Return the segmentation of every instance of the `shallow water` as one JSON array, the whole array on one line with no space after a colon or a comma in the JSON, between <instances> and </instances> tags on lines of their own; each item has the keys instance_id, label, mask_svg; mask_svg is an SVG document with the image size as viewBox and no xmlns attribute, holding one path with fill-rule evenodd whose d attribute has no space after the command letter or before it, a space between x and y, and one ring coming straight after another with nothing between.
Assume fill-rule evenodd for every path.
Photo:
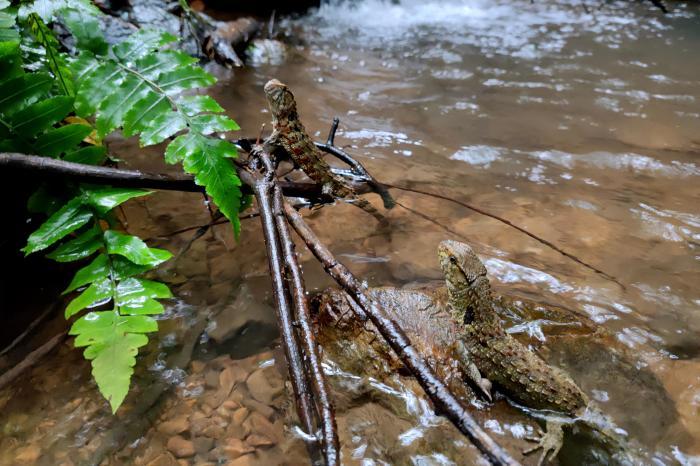
<instances>
[{"instance_id":1,"label":"shallow water","mask_svg":"<svg viewBox=\"0 0 700 466\"><path fill-rule=\"evenodd\" d=\"M533 3L498 0L402 1L400 6L377 0L327 4L308 16L283 22L279 27L302 42L290 49L287 63L229 71L211 68L221 78L213 94L251 137L269 118L262 93L263 83L275 76L294 90L303 120L311 133L323 140L334 116L342 119L336 142L358 157L382 181L452 196L508 219L614 276L623 288L507 226L445 201L396 190L392 191L401 205L433 217L433 223L399 206L389 212L391 235L376 235L374 220L349 205L339 204L307 215L310 223L338 256L373 286L440 278L434 250L442 238L466 239L483 258L495 288L501 293L583 313L605 328L663 383L678 411L678 424L665 435L655 435L662 427L645 417L629 434L655 443L647 446L687 465L700 460L700 182L700 10L678 3L666 17L646 3L542 0ZM196 242L167 275L180 301L163 319L159 338L142 351L144 365L123 415L114 421L89 382L89 367L67 346L2 394L3 462L32 464L33 444L41 447L36 464L87 464L111 426L124 426L137 437L109 463L177 464L166 448L172 432L158 427L189 412L231 421L241 402L231 390L229 409L205 408L225 367L241 367L240 393L251 393L243 379L277 356L266 353L274 344L274 316L259 225L248 219L238 246L226 226ZM160 193L127 209L130 230L176 252L189 236L159 237L184 227L209 222L202 200L190 194ZM257 406L277 429L285 421L288 441L259 446L255 453L243 455L250 463L298 462L304 453L289 428L288 405L278 395L271 413ZM180 460L200 464L236 458L238 444L230 445L231 433L201 434L196 415L179 435L197 443L197 452ZM624 387L610 387L603 362L578 368L581 385L611 412L625 411ZM157 148L128 157L134 146L115 139L111 148L133 165L152 171L163 170ZM206 325L209 337L195 343L193 366L187 357L178 372L167 365L188 340L186 329ZM331 284L306 250L301 252L308 286L315 290ZM346 429L382 417L382 410L370 403L341 421ZM156 407L139 407L140 396L161 382L175 389ZM358 447L349 462L382 464L377 448ZM412 457L413 464L451 464L436 451L433 455ZM142 408L152 415L152 428L129 427ZM497 441L515 432L493 421L486 424ZM216 358L224 353L241 362L239 366ZM396 432L396 445L409 434L409 430ZM215 438L212 446L198 438Z\"/></svg>"}]
</instances>

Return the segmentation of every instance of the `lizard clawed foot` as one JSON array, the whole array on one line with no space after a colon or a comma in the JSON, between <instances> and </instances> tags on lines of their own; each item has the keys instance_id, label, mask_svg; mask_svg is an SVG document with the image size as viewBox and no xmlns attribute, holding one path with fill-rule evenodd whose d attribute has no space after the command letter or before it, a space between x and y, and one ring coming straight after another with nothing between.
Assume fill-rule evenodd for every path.
<instances>
[{"instance_id":1,"label":"lizard clawed foot","mask_svg":"<svg viewBox=\"0 0 700 466\"><path fill-rule=\"evenodd\" d=\"M552 421L547 421L546 434L539 430L539 437L525 437L526 440L538 443L534 447L524 450L523 454L527 455L541 449L542 452L537 464L539 466L547 463L552 460L558 455L563 443L563 433L562 426L560 423Z\"/></svg>"}]
</instances>

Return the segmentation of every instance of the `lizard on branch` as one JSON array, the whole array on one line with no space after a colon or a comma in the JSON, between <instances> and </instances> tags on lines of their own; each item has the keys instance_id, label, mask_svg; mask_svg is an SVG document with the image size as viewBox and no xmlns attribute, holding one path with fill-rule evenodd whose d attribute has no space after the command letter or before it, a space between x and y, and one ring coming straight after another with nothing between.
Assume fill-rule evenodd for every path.
<instances>
[{"instance_id":1,"label":"lizard on branch","mask_svg":"<svg viewBox=\"0 0 700 466\"><path fill-rule=\"evenodd\" d=\"M343 178L332 171L330 166L323 157L323 153L318 149L306 131L298 115L296 102L292 93L286 85L275 79L267 82L264 88L273 121L273 133L266 139L265 144L271 153L276 149L282 149L301 170L315 182L321 185L325 195L349 200L354 204L382 222L386 221L383 215L365 199L358 198L356 194ZM382 197L386 208L393 208L394 202L387 193L379 193Z\"/></svg>"}]
</instances>

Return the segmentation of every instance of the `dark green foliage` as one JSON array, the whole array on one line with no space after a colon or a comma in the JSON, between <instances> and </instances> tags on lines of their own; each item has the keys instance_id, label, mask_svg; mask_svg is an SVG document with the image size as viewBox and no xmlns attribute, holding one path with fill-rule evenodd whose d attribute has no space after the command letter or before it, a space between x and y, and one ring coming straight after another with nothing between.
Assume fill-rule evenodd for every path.
<instances>
[{"instance_id":1,"label":"dark green foliage","mask_svg":"<svg viewBox=\"0 0 700 466\"><path fill-rule=\"evenodd\" d=\"M16 151L90 164L101 164L108 156L100 141L119 128L125 136L138 136L142 147L170 141L165 151L167 163L181 162L233 224L236 235L239 231L238 214L241 204L240 182L229 158L237 156L234 145L211 134L239 129L235 122L222 114L223 110L209 95L180 95L181 92L210 86L216 79L197 66L195 58L168 48L176 37L155 31L140 31L124 42L109 48L99 29L99 10L87 0L40 0L24 2L14 9L6 0L0 0L0 151ZM61 262L91 260L75 274L64 294L78 293L66 307L65 318L77 318L70 330L77 347L85 347L84 356L91 361L97 385L115 412L126 397L139 348L149 342L146 334L157 330L157 322L152 316L165 310L158 300L173 297L166 285L139 276L171 258L171 252L150 247L137 237L118 230L113 209L128 200L151 193L142 190L67 184L61 193L41 187L29 198L28 211L47 215L46 220L28 237L25 254L48 250L46 257ZM59 20L72 34L79 53L72 57L62 50L49 25Z\"/></svg>"}]
</instances>

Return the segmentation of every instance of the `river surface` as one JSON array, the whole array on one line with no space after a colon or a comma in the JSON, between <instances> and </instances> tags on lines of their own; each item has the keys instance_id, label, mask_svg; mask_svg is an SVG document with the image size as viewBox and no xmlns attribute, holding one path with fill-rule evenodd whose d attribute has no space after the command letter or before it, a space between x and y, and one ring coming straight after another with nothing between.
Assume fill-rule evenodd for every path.
<instances>
[{"instance_id":1,"label":"river surface","mask_svg":"<svg viewBox=\"0 0 700 466\"><path fill-rule=\"evenodd\" d=\"M211 67L220 80L212 93L250 137L271 124L261 88L270 77L280 79L294 90L305 127L324 140L333 117L341 118L336 143L359 158L381 181L456 198L499 216L551 242L615 278L623 287L502 223L444 200L399 190L392 191L400 205L388 212L390 233L378 233L373 218L345 203L307 213L308 221L340 259L371 285L396 285L440 277L436 256L437 243L445 238L467 240L483 259L497 292L583 313L608 331L637 358L634 363L658 376L676 409L673 426L664 430L651 419L635 424L629 435L646 440L661 464L700 464L700 115L700 11L696 5L674 4L665 16L647 2L457 0L388 2L370 0L327 4L306 16L281 22L277 28L294 39L284 63L229 71ZM255 220L246 220L238 244L225 226L195 242L168 273L179 300L161 322L160 338L143 351L134 391L121 417L114 421L89 384L89 367L68 346L38 366L9 393L3 393L3 464L90 464L105 432L133 421L128 414L150 412L152 428L134 427L128 447L104 461L115 464L191 464L220 463L229 458L236 464L298 464L304 457L282 389L282 358L275 350L274 316L260 228ZM126 209L130 229L176 252L189 238L188 234L166 236L181 228L209 221L201 200L189 194L159 193ZM636 394L605 383L611 375L592 370L581 375L603 409L635 418L625 403ZM388 457L364 444L358 433L348 464L389 464ZM306 250L301 251L309 289L321 289L331 284ZM138 408L140 395L161 383L174 388L163 402ZM132 166L162 171L158 149L128 160ZM434 455L411 457L412 464L456 464L436 450ZM175 341L195 345L191 365L189 351L173 370ZM497 423L485 424L497 441L515 434ZM187 333L200 324L208 326L208 337L195 341ZM115 140L111 149L127 153L134 145ZM234 419L247 427L245 432L230 432ZM369 402L364 423L378 416ZM72 374L70 382L58 376L62 370ZM251 393L258 405L245 404ZM88 386L76 396L76 384ZM85 447L82 457L73 451Z\"/></svg>"}]
</instances>

